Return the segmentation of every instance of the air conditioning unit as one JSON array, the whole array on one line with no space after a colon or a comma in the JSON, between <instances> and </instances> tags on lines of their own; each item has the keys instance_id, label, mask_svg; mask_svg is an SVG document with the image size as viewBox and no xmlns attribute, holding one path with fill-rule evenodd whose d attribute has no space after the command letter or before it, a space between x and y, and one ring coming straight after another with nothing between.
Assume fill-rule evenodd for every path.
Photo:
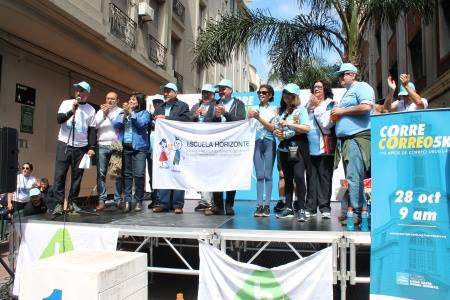
<instances>
[{"instance_id":1,"label":"air conditioning unit","mask_svg":"<svg viewBox=\"0 0 450 300\"><path fill-rule=\"evenodd\" d=\"M154 11L147 2L140 2L138 6L138 15L142 22L152 21L154 18Z\"/></svg>"}]
</instances>

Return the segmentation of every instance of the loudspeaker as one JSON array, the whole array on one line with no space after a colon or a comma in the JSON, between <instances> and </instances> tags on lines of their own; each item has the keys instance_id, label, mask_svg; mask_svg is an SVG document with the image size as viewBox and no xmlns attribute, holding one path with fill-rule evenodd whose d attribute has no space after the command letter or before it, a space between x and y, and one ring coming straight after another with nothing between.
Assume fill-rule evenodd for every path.
<instances>
[{"instance_id":1,"label":"loudspeaker","mask_svg":"<svg viewBox=\"0 0 450 300\"><path fill-rule=\"evenodd\" d=\"M17 129L5 127L0 128L0 193L15 192L17 183L18 149L18 134Z\"/></svg>"}]
</instances>

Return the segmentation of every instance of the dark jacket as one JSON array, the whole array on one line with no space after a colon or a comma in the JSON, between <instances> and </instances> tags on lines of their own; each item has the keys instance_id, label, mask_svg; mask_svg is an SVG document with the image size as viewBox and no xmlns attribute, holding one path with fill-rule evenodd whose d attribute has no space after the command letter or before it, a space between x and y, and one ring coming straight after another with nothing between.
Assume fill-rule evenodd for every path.
<instances>
[{"instance_id":1,"label":"dark jacket","mask_svg":"<svg viewBox=\"0 0 450 300\"><path fill-rule=\"evenodd\" d=\"M177 99L174 100L169 116L165 118L168 120L181 121L188 122L191 120L190 117L189 105L184 102ZM165 115L165 107L167 106L167 102L165 102L157 108L154 113L154 116L163 115Z\"/></svg>"},{"instance_id":2,"label":"dark jacket","mask_svg":"<svg viewBox=\"0 0 450 300\"><path fill-rule=\"evenodd\" d=\"M215 116L214 113L216 101L212 101L209 106L206 116L204 118L203 122L212 122ZM196 114L197 109L198 109L201 104L201 102L194 104L190 112L191 114L191 121L194 122L199 122L199 118Z\"/></svg>"},{"instance_id":3,"label":"dark jacket","mask_svg":"<svg viewBox=\"0 0 450 300\"><path fill-rule=\"evenodd\" d=\"M229 111L224 113L223 116L225 117L226 121L227 122L243 120L246 118L245 104L240 100L236 98L233 97L234 101ZM221 122L221 117L216 117L214 114L213 122ZM223 105L223 104L222 100L221 100L217 103Z\"/></svg>"}]
</instances>

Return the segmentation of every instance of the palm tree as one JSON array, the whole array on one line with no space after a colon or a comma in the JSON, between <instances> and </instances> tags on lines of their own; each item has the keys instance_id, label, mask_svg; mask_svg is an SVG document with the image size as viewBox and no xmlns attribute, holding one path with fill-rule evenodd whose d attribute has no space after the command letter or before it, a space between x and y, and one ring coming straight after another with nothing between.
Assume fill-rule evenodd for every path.
<instances>
[{"instance_id":1,"label":"palm tree","mask_svg":"<svg viewBox=\"0 0 450 300\"><path fill-rule=\"evenodd\" d=\"M238 51L250 45L257 46L266 43L270 45L268 53L269 60L272 65L272 72L280 75L282 81L293 78L307 58L316 56L318 52L324 49L334 50L344 62L350 62L360 66L361 59L359 55L364 36L370 25L376 25L385 22L389 24L395 24L401 14L415 13L421 15L426 23L430 21L436 6L436 0L298 0L299 7L308 3L312 11L307 15L299 14L290 21L273 18L268 11L243 9L237 14L224 13L219 20L212 19L208 21L205 30L200 33L194 45L194 65L202 70L216 63L224 64L230 62L233 51Z\"/></svg>"}]
</instances>

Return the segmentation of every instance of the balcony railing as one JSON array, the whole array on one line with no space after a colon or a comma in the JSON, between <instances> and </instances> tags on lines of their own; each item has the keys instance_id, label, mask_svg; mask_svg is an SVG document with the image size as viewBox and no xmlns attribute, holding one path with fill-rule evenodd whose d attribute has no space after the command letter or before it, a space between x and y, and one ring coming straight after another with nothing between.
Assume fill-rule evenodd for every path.
<instances>
[{"instance_id":1,"label":"balcony railing","mask_svg":"<svg viewBox=\"0 0 450 300\"><path fill-rule=\"evenodd\" d=\"M173 13L176 15L184 22L185 16L185 8L183 4L182 4L180 0L174 0L173 3Z\"/></svg>"},{"instance_id":2,"label":"balcony railing","mask_svg":"<svg viewBox=\"0 0 450 300\"><path fill-rule=\"evenodd\" d=\"M163 45L151 35L149 35L149 40L148 53L149 59L155 63L158 66L164 69L166 68L167 50L167 48Z\"/></svg>"},{"instance_id":3,"label":"balcony railing","mask_svg":"<svg viewBox=\"0 0 450 300\"><path fill-rule=\"evenodd\" d=\"M174 72L174 76L176 80L176 84L178 88L178 92L181 93L183 92L183 76L177 72L175 70Z\"/></svg>"},{"instance_id":4,"label":"balcony railing","mask_svg":"<svg viewBox=\"0 0 450 300\"><path fill-rule=\"evenodd\" d=\"M112 34L118 38L131 48L135 48L136 44L136 37L137 25L127 14L120 10L117 6L110 2L110 30L111 34Z\"/></svg>"}]
</instances>

